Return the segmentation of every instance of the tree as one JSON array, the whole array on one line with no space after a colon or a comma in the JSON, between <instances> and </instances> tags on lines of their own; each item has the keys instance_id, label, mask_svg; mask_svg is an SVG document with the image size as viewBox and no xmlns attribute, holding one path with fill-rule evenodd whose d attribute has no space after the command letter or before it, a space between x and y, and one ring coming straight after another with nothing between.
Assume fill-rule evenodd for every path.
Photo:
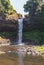
<instances>
[{"instance_id":1,"label":"tree","mask_svg":"<svg viewBox=\"0 0 44 65\"><path fill-rule=\"evenodd\" d=\"M16 13L17 13L16 10L14 10L10 3L10 0L0 0L0 15L3 17L7 17L5 16L10 15L15 12Z\"/></svg>"},{"instance_id":2,"label":"tree","mask_svg":"<svg viewBox=\"0 0 44 65\"><path fill-rule=\"evenodd\" d=\"M13 8L10 3L10 0L0 0L0 14L1 12L4 13L8 13L9 14L13 12L16 12Z\"/></svg>"},{"instance_id":3,"label":"tree","mask_svg":"<svg viewBox=\"0 0 44 65\"><path fill-rule=\"evenodd\" d=\"M43 7L44 3L43 0L28 0L24 6L24 10L25 12L29 12L29 14L30 22L35 23L37 23L36 28L37 26L37 28L42 30L43 28L43 26L42 25L43 25L44 20L43 22L44 16L44 5ZM42 28L40 27L42 26ZM42 23L42 24L41 24L41 23Z\"/></svg>"},{"instance_id":4,"label":"tree","mask_svg":"<svg viewBox=\"0 0 44 65\"><path fill-rule=\"evenodd\" d=\"M33 30L39 32L39 34L38 37L40 38L38 39L40 44L43 44L44 43L44 3L43 0L28 0L24 6L24 10L25 12L29 12L29 15L28 18L29 18L29 22L31 22L31 26L29 25L30 26L30 29L28 28L30 30L34 31ZM28 20L27 21L28 21ZM34 23L34 24L33 23ZM32 24L33 24L33 25Z\"/></svg>"},{"instance_id":5,"label":"tree","mask_svg":"<svg viewBox=\"0 0 44 65\"><path fill-rule=\"evenodd\" d=\"M39 13L40 13L42 4L43 4L43 0L28 0L24 6L24 10L25 12L29 12L29 14L31 18Z\"/></svg>"}]
</instances>

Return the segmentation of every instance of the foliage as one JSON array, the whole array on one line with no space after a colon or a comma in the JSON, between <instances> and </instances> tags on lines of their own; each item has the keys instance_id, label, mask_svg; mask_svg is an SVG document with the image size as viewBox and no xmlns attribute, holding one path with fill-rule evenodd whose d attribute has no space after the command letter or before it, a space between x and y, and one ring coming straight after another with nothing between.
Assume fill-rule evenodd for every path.
<instances>
[{"instance_id":1,"label":"foliage","mask_svg":"<svg viewBox=\"0 0 44 65\"><path fill-rule=\"evenodd\" d=\"M43 0L28 0L24 6L24 10L25 12L29 12L29 19L30 17L29 21L33 23L31 24L36 23L36 28L40 30L41 31L43 31L44 25L44 4Z\"/></svg>"},{"instance_id":2,"label":"foliage","mask_svg":"<svg viewBox=\"0 0 44 65\"><path fill-rule=\"evenodd\" d=\"M4 7L4 11L5 13L9 11L10 9L10 11L14 9L13 8L10 4L10 1L8 0L1 0L2 7Z\"/></svg>"},{"instance_id":3,"label":"foliage","mask_svg":"<svg viewBox=\"0 0 44 65\"><path fill-rule=\"evenodd\" d=\"M23 33L23 37L34 42L36 44L41 44L39 45L44 44L44 32L34 31L30 32L25 32ZM33 43L32 42L32 44L33 44Z\"/></svg>"},{"instance_id":4,"label":"foliage","mask_svg":"<svg viewBox=\"0 0 44 65\"><path fill-rule=\"evenodd\" d=\"M40 9L41 11L41 7L43 3L42 0L28 0L24 6L24 10L27 12L30 12L28 13L32 15L38 12Z\"/></svg>"},{"instance_id":5,"label":"foliage","mask_svg":"<svg viewBox=\"0 0 44 65\"><path fill-rule=\"evenodd\" d=\"M29 24L29 30L33 30L32 31L36 30L37 32L31 32L24 34L26 37L24 37L35 41L39 44L43 44L44 42L44 4L43 0L28 0L24 6L24 8L25 12L29 12L29 15L28 13L29 16L28 15L29 20L29 22L33 25L30 26ZM27 19L27 21L28 21L28 20ZM38 30L39 31L37 31L37 30Z\"/></svg>"},{"instance_id":6,"label":"foliage","mask_svg":"<svg viewBox=\"0 0 44 65\"><path fill-rule=\"evenodd\" d=\"M12 37L16 38L17 36L17 32L13 31L15 32L0 32L0 37L5 38L14 38Z\"/></svg>"},{"instance_id":7,"label":"foliage","mask_svg":"<svg viewBox=\"0 0 44 65\"><path fill-rule=\"evenodd\" d=\"M15 11L10 3L10 0L0 0L0 13L2 17L8 15L6 14L11 14L15 12L16 13L17 13L16 10Z\"/></svg>"}]
</instances>

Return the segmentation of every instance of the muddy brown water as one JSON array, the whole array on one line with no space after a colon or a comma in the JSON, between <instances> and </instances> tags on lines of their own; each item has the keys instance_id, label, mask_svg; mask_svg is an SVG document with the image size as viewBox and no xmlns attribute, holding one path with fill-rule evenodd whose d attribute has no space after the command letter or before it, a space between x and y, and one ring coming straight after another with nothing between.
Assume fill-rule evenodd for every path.
<instances>
[{"instance_id":1,"label":"muddy brown water","mask_svg":"<svg viewBox=\"0 0 44 65\"><path fill-rule=\"evenodd\" d=\"M0 55L0 65L44 65L44 58L40 57L42 56L37 56L27 55L23 56L22 54L14 53L8 53Z\"/></svg>"}]
</instances>

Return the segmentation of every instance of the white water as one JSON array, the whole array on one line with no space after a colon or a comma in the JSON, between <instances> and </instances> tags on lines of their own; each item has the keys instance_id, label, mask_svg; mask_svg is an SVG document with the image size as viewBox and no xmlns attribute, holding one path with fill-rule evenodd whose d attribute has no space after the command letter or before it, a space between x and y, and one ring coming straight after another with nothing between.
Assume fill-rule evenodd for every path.
<instances>
[{"instance_id":1,"label":"white water","mask_svg":"<svg viewBox=\"0 0 44 65\"><path fill-rule=\"evenodd\" d=\"M22 45L22 36L23 24L23 18L19 19L18 20L18 44L21 45Z\"/></svg>"}]
</instances>

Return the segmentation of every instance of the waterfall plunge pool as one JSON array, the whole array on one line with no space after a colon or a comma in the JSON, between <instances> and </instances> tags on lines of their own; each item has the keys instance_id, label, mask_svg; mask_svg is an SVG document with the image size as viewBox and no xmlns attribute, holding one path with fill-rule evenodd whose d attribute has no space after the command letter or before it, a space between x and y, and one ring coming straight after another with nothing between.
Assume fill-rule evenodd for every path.
<instances>
[{"instance_id":1,"label":"waterfall plunge pool","mask_svg":"<svg viewBox=\"0 0 44 65\"><path fill-rule=\"evenodd\" d=\"M28 55L22 56L24 55L17 53L19 54L15 53L9 53L1 55L0 56L0 65L44 65L44 59L43 58L39 56L34 56Z\"/></svg>"},{"instance_id":2,"label":"waterfall plunge pool","mask_svg":"<svg viewBox=\"0 0 44 65\"><path fill-rule=\"evenodd\" d=\"M44 58L41 56L36 56L28 55L24 53L25 54L21 53L21 51L17 51L16 53L16 49L21 48L25 48L29 46L23 45L25 46L20 45L22 46L18 45L13 46L15 45L11 46L6 46L0 47L0 50L5 51L8 53L2 54L0 56L0 65L44 65ZM7 52L8 51L10 52ZM11 53L11 51L12 51L12 52ZM13 51L14 51L14 52L13 53Z\"/></svg>"}]
</instances>

